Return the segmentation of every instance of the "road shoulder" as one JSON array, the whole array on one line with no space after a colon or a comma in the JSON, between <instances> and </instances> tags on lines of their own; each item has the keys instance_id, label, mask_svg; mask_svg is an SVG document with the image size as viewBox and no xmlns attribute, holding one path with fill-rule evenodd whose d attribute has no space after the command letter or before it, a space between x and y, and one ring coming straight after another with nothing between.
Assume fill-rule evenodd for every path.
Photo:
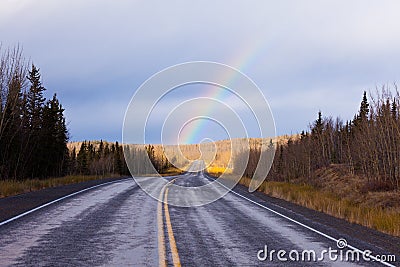
<instances>
[{"instance_id":1,"label":"road shoulder","mask_svg":"<svg viewBox=\"0 0 400 267\"><path fill-rule=\"evenodd\" d=\"M269 196L260 192L249 193L247 187L241 185L237 185L234 190L238 193L247 196L251 195L253 200L297 221L302 223L315 229L320 230L329 235L338 238L345 238L349 244L350 244L361 249L370 249L375 254L396 254L396 259L400 259L400 238L383 233L370 228L359 225L354 223L350 223L346 221L318 211L314 210L280 199ZM380 248L380 251L376 251L376 248ZM371 247L367 244L374 245Z\"/></svg>"},{"instance_id":2,"label":"road shoulder","mask_svg":"<svg viewBox=\"0 0 400 267\"><path fill-rule=\"evenodd\" d=\"M13 217L30 210L40 206L44 204L62 197L79 191L84 189L104 183L120 180L125 177L120 177L116 178L105 178L101 179L82 182L79 183L47 188L40 190L21 194L4 198L0 198L0 222L7 220Z\"/></svg>"}]
</instances>

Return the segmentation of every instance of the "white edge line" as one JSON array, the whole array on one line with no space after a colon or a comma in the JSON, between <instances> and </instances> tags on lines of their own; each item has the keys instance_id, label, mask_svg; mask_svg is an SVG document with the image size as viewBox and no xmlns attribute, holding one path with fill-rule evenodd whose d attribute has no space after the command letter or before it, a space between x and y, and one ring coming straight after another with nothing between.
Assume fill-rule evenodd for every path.
<instances>
[{"instance_id":1,"label":"white edge line","mask_svg":"<svg viewBox=\"0 0 400 267\"><path fill-rule=\"evenodd\" d=\"M333 241L338 242L338 239L335 238L329 235L317 230L316 229L302 223L293 219L274 210L265 206L246 197L230 189L229 191L234 194L259 206L277 215L297 224L312 231ZM372 259L376 262L378 262L384 265L392 267L396 267L396 266L384 261L383 261L376 257L372 255L370 255L366 256ZM353 246L347 244L346 248L347 247L353 250L362 254L366 252ZM216 181L224 187L228 189L225 185L216 180L214 181Z\"/></svg>"},{"instance_id":2,"label":"white edge line","mask_svg":"<svg viewBox=\"0 0 400 267\"><path fill-rule=\"evenodd\" d=\"M99 184L70 194L54 200L37 207L20 214L16 216L1 222L0 221L0 226L2 226L13 221L18 219L29 214L41 209L55 203L70 197L84 192L98 187L110 184L127 180L131 179L133 178L123 178L125 179L116 180L104 183Z\"/></svg>"}]
</instances>

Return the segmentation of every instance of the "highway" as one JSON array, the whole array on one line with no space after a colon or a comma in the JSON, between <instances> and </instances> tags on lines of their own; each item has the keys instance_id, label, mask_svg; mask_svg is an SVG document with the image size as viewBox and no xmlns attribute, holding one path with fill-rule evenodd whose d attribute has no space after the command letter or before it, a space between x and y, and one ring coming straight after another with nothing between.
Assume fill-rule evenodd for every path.
<instances>
[{"instance_id":1,"label":"highway","mask_svg":"<svg viewBox=\"0 0 400 267\"><path fill-rule=\"evenodd\" d=\"M249 194L244 187L239 186L219 200L207 205L196 207L179 207L168 205L168 196L174 193L166 186L158 189L165 203L156 200L149 196L131 179L125 179L94 188L66 198L0 225L0 266L288 266L397 266L399 261L383 264L373 260L380 254L396 253L397 258L396 244L389 244L400 240L362 227L350 224L334 218L265 196L259 193ZM179 176L167 177L170 182L182 186L198 186L208 183L213 180L201 171L192 168L190 172ZM360 261L346 260L344 253L355 250L371 250L370 257L365 259L360 255ZM348 246L342 249L337 248L346 241ZM328 250L336 250L330 254L337 259L329 257ZM316 255L314 260L312 252Z\"/></svg>"}]
</instances>

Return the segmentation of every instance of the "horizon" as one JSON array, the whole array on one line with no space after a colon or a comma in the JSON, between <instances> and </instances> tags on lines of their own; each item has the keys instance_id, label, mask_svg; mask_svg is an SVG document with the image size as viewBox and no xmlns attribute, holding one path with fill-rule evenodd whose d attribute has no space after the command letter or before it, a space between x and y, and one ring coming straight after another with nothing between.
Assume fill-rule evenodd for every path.
<instances>
[{"instance_id":1,"label":"horizon","mask_svg":"<svg viewBox=\"0 0 400 267\"><path fill-rule=\"evenodd\" d=\"M69 140L67 144L81 143L86 142L94 143L101 142L109 143L110 144L118 142L119 145L136 145L140 146L145 145L145 146L149 145L153 145L158 146L158 145L165 146L180 146L180 145L184 146L197 145L202 144L200 143L186 143L174 144L152 143L143 143L145 144L137 143L123 143L117 140L112 141L103 139L95 140L97 139L91 140L85 139L83 140ZM214 143L223 142L234 140L246 139L251 140L257 139L266 140L270 140L279 139L275 142L281 142L278 140L284 140L297 137L301 134L293 134L289 135L287 134L283 134L285 135L281 135L273 137L265 137L255 138L251 137L245 138L247 137L241 137L229 139L214 140L205 142L201 142L204 143L210 144Z\"/></svg>"}]
</instances>

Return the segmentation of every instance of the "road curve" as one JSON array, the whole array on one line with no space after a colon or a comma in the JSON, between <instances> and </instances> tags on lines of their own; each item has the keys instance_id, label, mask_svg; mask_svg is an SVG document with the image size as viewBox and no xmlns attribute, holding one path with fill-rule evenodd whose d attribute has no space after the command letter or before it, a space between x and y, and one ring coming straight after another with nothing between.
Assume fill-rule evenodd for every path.
<instances>
[{"instance_id":1,"label":"road curve","mask_svg":"<svg viewBox=\"0 0 400 267\"><path fill-rule=\"evenodd\" d=\"M271 266L385 266L377 262L363 260L361 255L360 261L332 260L326 255L320 260L322 251L330 249L337 250L337 256L352 250L347 247L341 250L335 240L345 238L351 248L370 250L372 255L398 253L395 249L388 252L385 241L400 244L398 239L338 220L334 226L328 224L338 219L291 205L254 194L250 194L240 186L217 201L204 206L187 208L168 205L168 199L175 193L167 187L172 183L183 186L198 186L208 183L212 180L200 171L168 178L169 184L159 187L160 196L166 203L159 202L150 197L136 185L133 179L116 182L94 188L67 198L0 226L0 266ZM361 229L376 236L376 242L367 242L365 237L359 235ZM317 261L307 260L307 255L315 250ZM288 257L291 251L294 258L299 255L299 260L294 261ZM280 254L280 260L277 254L278 250L286 250L286 255ZM399 265L397 261L386 265L391 266ZM305 251L305 259L301 260L301 254ZM275 250L271 257L271 250Z\"/></svg>"}]
</instances>

